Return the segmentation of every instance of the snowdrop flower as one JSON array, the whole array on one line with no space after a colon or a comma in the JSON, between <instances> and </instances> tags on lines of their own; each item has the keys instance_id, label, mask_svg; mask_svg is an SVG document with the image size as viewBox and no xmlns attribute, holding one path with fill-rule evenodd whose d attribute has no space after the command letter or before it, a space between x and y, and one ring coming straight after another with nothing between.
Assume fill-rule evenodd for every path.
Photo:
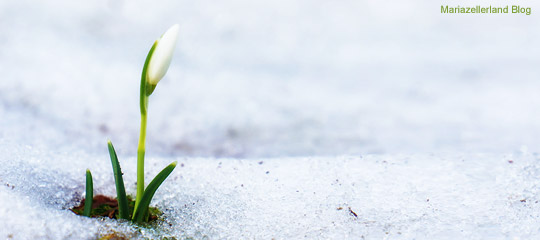
<instances>
[{"instance_id":1,"label":"snowdrop flower","mask_svg":"<svg viewBox=\"0 0 540 240\"><path fill-rule=\"evenodd\" d=\"M180 25L176 24L171 27L156 41L156 45L149 62L147 72L147 83L152 86L155 86L164 76L169 68L174 51L178 36L179 30L179 26Z\"/></svg>"},{"instance_id":2,"label":"snowdrop flower","mask_svg":"<svg viewBox=\"0 0 540 240\"><path fill-rule=\"evenodd\" d=\"M140 94L141 127L138 147L137 152L137 191L135 203L131 211L125 191L125 188L119 161L111 141L108 141L109 154L111 159L117 192L118 208L118 214L115 218L130 220L136 223L149 222L150 203L155 193L160 186L176 167L176 162L171 163L160 172L150 183L145 189L144 180L144 169L145 145L147 120L148 100L157 84L164 76L169 68L177 40L179 29L179 25L175 24L166 31L160 38L155 41L146 57L141 75ZM91 173L87 169L86 178L86 199L83 214L88 217L92 216L93 184Z\"/></svg>"}]
</instances>

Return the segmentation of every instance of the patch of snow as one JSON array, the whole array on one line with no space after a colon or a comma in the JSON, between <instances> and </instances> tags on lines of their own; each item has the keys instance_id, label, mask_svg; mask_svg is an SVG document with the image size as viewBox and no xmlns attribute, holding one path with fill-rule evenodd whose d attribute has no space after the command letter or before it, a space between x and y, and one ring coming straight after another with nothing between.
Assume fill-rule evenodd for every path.
<instances>
[{"instance_id":1,"label":"patch of snow","mask_svg":"<svg viewBox=\"0 0 540 240\"><path fill-rule=\"evenodd\" d=\"M94 156L43 153L24 147L8 145L10 151L2 150L2 156L17 154L8 161L4 161L0 177L2 184L0 188L1 209L3 218L1 236L11 236L16 239L39 238L57 239L64 238L91 239L111 233L137 238L152 238L167 236L217 239L228 238L311 238L337 239L382 238L410 239L415 238L451 238L485 239L518 237L530 239L540 237L539 215L540 207L538 193L539 156L528 154L503 155L483 154L452 154L442 157L435 155L380 155L324 157L245 159L180 158L178 167L158 191L153 203L164 211L165 220L152 228L142 228L126 223L103 219L90 219L75 215L66 209L75 205L83 196L84 167L77 158L91 159L97 193L113 195L115 190L111 172L106 154ZM135 192L135 159L121 157L129 194ZM149 158L147 176L153 176L172 159ZM46 167L64 163L65 168Z\"/></svg>"}]
</instances>

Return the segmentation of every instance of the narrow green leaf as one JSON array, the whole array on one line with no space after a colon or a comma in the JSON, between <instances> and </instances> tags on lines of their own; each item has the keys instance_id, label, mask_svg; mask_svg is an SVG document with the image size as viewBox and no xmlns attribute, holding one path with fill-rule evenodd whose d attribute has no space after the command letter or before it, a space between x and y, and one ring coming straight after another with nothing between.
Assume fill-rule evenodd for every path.
<instances>
[{"instance_id":1,"label":"narrow green leaf","mask_svg":"<svg viewBox=\"0 0 540 240\"><path fill-rule=\"evenodd\" d=\"M151 58L156 46L157 46L158 41L156 40L149 51L145 60L145 62L143 68L141 79L140 90L140 108L141 114L146 114L148 101L148 97L153 91L155 87L147 89L147 69Z\"/></svg>"},{"instance_id":2,"label":"narrow green leaf","mask_svg":"<svg viewBox=\"0 0 540 240\"><path fill-rule=\"evenodd\" d=\"M128 204L126 193L121 170L119 162L115 150L111 141L108 141L108 147L112 164L114 176L116 186L119 214L120 219L129 219L129 215Z\"/></svg>"},{"instance_id":3,"label":"narrow green leaf","mask_svg":"<svg viewBox=\"0 0 540 240\"><path fill-rule=\"evenodd\" d=\"M91 213L93 200L93 182L91 173L89 169L87 169L86 172L86 196L84 210L83 215L89 217Z\"/></svg>"},{"instance_id":4,"label":"narrow green leaf","mask_svg":"<svg viewBox=\"0 0 540 240\"><path fill-rule=\"evenodd\" d=\"M132 221L139 223L143 221L143 220L147 214L150 203L155 193L159 187L163 182L170 174L176 166L177 162L175 161L163 169L150 183L147 187L138 206L137 206L133 215Z\"/></svg>"}]
</instances>

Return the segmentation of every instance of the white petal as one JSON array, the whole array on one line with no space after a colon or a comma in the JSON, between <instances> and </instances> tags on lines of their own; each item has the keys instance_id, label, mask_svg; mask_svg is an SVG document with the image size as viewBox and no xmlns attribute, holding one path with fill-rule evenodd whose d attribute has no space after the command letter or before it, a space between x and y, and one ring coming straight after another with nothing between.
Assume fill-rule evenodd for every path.
<instances>
[{"instance_id":1,"label":"white petal","mask_svg":"<svg viewBox=\"0 0 540 240\"><path fill-rule=\"evenodd\" d=\"M166 73L168 69L171 62L177 40L179 32L179 25L175 24L166 31L159 40L151 57L150 60L147 71L147 75L148 83L152 85L156 85L163 77Z\"/></svg>"}]
</instances>

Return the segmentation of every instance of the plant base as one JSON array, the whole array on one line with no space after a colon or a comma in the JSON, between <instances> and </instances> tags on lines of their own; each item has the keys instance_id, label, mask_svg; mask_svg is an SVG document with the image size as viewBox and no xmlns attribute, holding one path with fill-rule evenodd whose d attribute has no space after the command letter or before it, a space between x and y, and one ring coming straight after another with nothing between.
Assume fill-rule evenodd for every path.
<instances>
[{"instance_id":1,"label":"plant base","mask_svg":"<svg viewBox=\"0 0 540 240\"><path fill-rule=\"evenodd\" d=\"M107 217L113 219L118 219L118 201L110 197L102 195L97 195L93 197L92 209L90 217L94 218L101 217ZM148 222L157 220L162 213L160 210L154 207L149 207L149 213ZM83 215L84 208L85 202L84 198L79 205L69 210L78 215ZM129 210L131 215L134 209L135 201L131 196L127 196Z\"/></svg>"}]
</instances>

